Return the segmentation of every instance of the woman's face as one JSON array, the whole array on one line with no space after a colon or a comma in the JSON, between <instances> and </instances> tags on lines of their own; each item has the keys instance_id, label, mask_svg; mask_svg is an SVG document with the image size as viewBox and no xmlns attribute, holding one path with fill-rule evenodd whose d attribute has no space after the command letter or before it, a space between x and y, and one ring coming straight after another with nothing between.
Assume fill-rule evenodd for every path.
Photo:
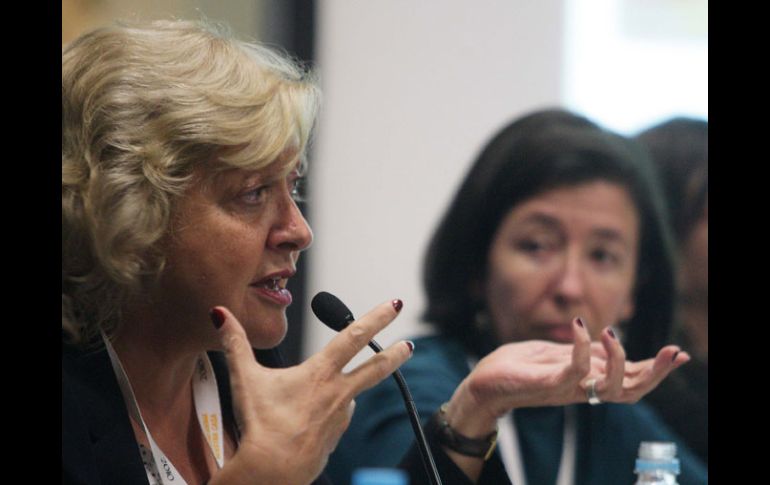
<instances>
[{"instance_id":1,"label":"woman's face","mask_svg":"<svg viewBox=\"0 0 770 485\"><path fill-rule=\"evenodd\" d=\"M639 222L636 208L626 189L617 184L603 181L593 181L573 186L566 186L541 193L516 205L502 220L490 247L485 290L488 307L500 342L540 339L561 342L571 342L573 338L570 322L575 317L581 317L593 338L597 338L601 330L631 316L633 312L633 293L636 270L639 235Z\"/></svg>"},{"instance_id":2,"label":"woman's face","mask_svg":"<svg viewBox=\"0 0 770 485\"><path fill-rule=\"evenodd\" d=\"M230 170L212 177L199 174L195 182L175 208L169 236L164 247L168 263L162 274L157 300L166 318L181 321L187 331L198 330L204 340L217 342L209 316L209 310L216 305L223 305L229 308L244 326L253 346L257 348L271 348L284 338L287 328L285 309L291 302L291 295L285 288L288 278L294 274L299 253L312 243L312 233L294 201L298 175L296 170L284 176L286 164L275 163L261 171ZM201 326L192 326L192 322L201 322Z\"/></svg>"}]
</instances>

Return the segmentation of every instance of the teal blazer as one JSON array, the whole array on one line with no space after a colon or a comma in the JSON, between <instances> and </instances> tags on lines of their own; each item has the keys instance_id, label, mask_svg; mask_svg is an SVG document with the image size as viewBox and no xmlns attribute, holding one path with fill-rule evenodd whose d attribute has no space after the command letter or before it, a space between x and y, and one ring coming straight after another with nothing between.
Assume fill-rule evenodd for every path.
<instances>
[{"instance_id":1,"label":"teal blazer","mask_svg":"<svg viewBox=\"0 0 770 485\"><path fill-rule=\"evenodd\" d=\"M680 485L698 485L707 483L707 468L662 421L651 408L642 403L632 405L607 403L595 406L584 404L576 405L577 427L576 485L599 485L632 484L636 478L633 472L640 441L672 441L676 443L681 466ZM336 485L349 484L352 471L360 467L396 467L410 456L413 463L416 455L414 436L397 384L389 378L356 398L356 409L350 426L332 455L326 470ZM423 425L442 404L450 399L455 389L469 372L465 350L460 342L444 337L435 336L415 339L414 356L400 368L410 389ZM528 485L549 485L555 483L563 438L563 407L517 409L514 414ZM497 450L485 465L478 485L498 485L510 483ZM449 477L442 476L443 485L471 483L454 473ZM423 484L422 477L414 476L411 485ZM443 469L447 468L445 455L439 451ZM435 443L432 452L437 455Z\"/></svg>"}]
</instances>

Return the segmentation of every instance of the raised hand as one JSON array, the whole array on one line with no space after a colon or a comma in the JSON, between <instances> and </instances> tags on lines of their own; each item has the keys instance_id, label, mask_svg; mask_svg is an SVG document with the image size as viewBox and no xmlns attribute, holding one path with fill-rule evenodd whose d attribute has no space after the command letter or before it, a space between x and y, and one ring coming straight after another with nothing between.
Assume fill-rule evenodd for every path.
<instances>
[{"instance_id":1,"label":"raised hand","mask_svg":"<svg viewBox=\"0 0 770 485\"><path fill-rule=\"evenodd\" d=\"M497 419L515 408L524 407L571 404L588 401L587 391L593 379L597 397L603 402L633 403L655 388L669 373L689 360L689 355L673 345L662 348L654 358L636 362L626 361L623 347L608 327L603 331L599 342L592 343L587 329L575 318L573 322L575 339L573 344L561 344L545 341L533 340L503 345L479 361L475 368L457 388L448 406L447 416L453 428L470 437L484 436L494 429Z\"/></svg>"},{"instance_id":2,"label":"raised hand","mask_svg":"<svg viewBox=\"0 0 770 485\"><path fill-rule=\"evenodd\" d=\"M216 307L214 311L223 313L224 321L219 331L228 363L236 418L241 434L237 452L214 477L210 483L247 484L262 483L295 485L309 483L320 474L352 416L355 396L386 378L412 355L412 347L406 342L399 342L373 356L350 372L343 372L343 368L373 337L396 317L398 312L390 301L379 305L334 337L325 348L301 364L290 368L274 369L263 367L256 361L244 330L235 317L224 307Z\"/></svg>"}]
</instances>

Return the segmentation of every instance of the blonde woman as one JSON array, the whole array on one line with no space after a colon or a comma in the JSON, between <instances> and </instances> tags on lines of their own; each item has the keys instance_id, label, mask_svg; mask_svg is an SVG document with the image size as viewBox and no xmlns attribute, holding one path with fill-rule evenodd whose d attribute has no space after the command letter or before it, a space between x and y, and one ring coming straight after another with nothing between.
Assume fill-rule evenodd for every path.
<instances>
[{"instance_id":1,"label":"blonde woman","mask_svg":"<svg viewBox=\"0 0 770 485\"><path fill-rule=\"evenodd\" d=\"M412 354L407 342L397 343L348 374L340 372L349 359L398 314L400 302L384 302L330 342L327 348L301 365L285 369L269 369L276 357L269 351L262 352L258 364L251 349L272 349L283 339L287 327L285 309L292 299L285 282L294 274L299 253L311 244L312 234L294 201L319 97L313 79L274 51L237 41L198 24L179 21L104 28L85 35L66 47L62 55L62 113L63 327L68 337L63 353L62 442L63 479L68 483L264 483L307 484L317 478L351 415L353 396L390 374Z\"/></svg>"}]
</instances>

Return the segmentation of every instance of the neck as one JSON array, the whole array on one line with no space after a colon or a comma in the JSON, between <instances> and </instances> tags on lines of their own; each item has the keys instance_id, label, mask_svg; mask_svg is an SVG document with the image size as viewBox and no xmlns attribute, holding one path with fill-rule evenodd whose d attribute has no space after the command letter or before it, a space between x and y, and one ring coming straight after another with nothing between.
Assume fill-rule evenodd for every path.
<instances>
[{"instance_id":1,"label":"neck","mask_svg":"<svg viewBox=\"0 0 770 485\"><path fill-rule=\"evenodd\" d=\"M191 345L175 331L173 325L156 324L150 315L128 315L114 340L113 346L127 375L139 407L146 421L154 421L152 417L162 417L161 421L169 423L169 416L177 419L188 418L192 402L192 380L198 356L204 350Z\"/></svg>"}]
</instances>

